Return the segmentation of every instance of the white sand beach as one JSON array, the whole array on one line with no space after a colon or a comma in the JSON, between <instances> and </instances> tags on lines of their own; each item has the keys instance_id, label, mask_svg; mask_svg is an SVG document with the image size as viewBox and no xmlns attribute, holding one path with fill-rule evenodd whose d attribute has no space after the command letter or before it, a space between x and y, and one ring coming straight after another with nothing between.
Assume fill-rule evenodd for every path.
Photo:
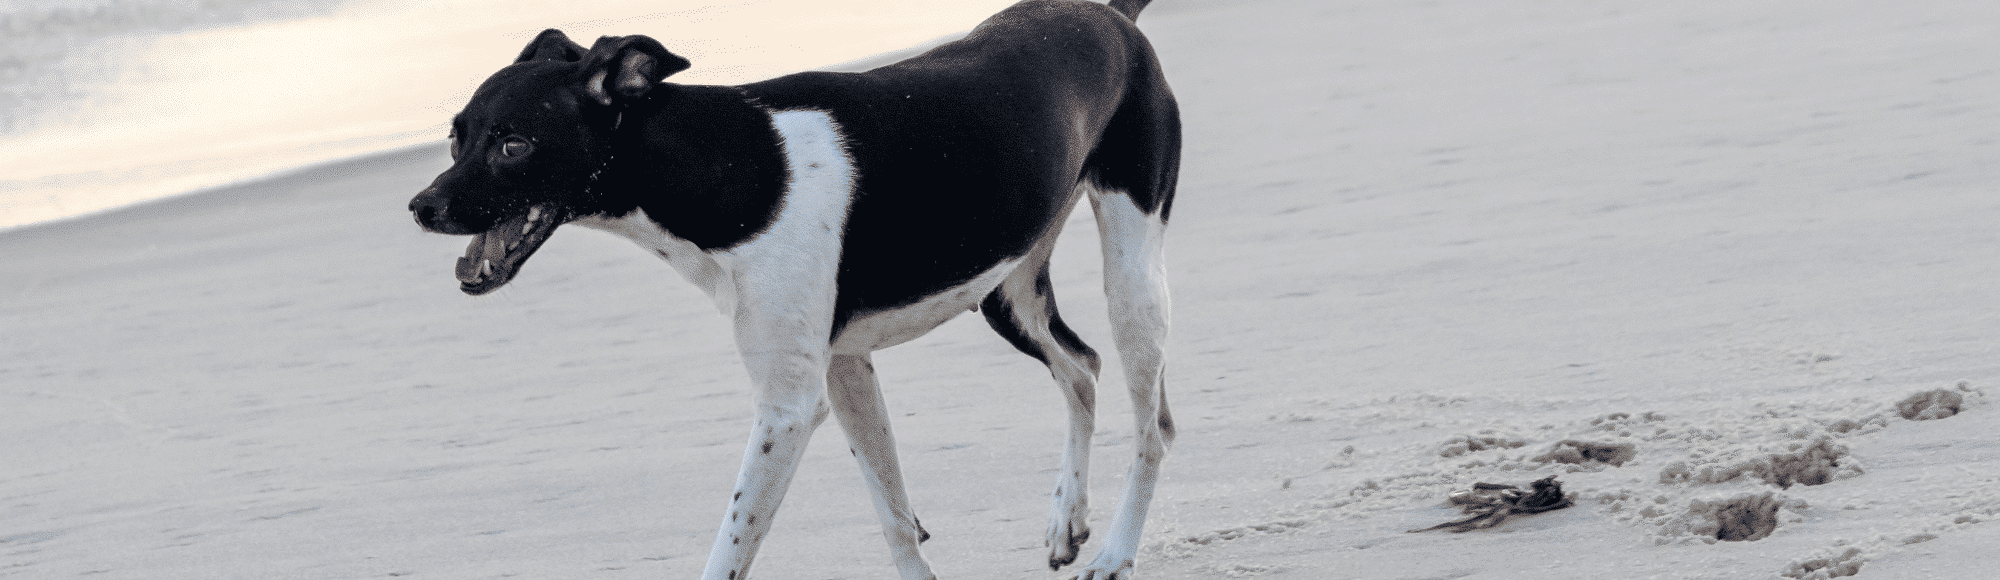
<instances>
[{"instance_id":1,"label":"white sand beach","mask_svg":"<svg viewBox=\"0 0 2000 580\"><path fill-rule=\"evenodd\" d=\"M1246 578L1985 578L2000 559L2000 226L2000 4L1928 0L1894 3L1751 0L1668 3L1158 0L1141 18L1182 104L1187 145L1168 246L1175 312L1167 384L1179 427L1137 566L1145 579ZM747 384L724 321L701 293L648 253L597 231L562 229L504 290L477 299L460 294L451 271L465 239L419 232L404 204L449 162L441 143L314 167L266 180L0 233L0 578L678 578L698 575L730 490L750 418ZM876 356L928 555L942 578L1049 578L1041 537L1063 437L1062 398L1039 363L1015 351L976 316L963 316L928 336ZM820 431L752 572L759 578L887 578L895 574L854 463L832 427ZM1054 258L1054 281L1067 321L1107 359L1093 485L1093 526L1106 528L1130 453L1129 424L1105 321L1092 219L1077 211ZM1407 532L1461 517L1444 499L1478 481L1520 485L1554 475L1577 505L1468 532ZM1899 402L1942 390L1927 406Z\"/></svg>"}]
</instances>

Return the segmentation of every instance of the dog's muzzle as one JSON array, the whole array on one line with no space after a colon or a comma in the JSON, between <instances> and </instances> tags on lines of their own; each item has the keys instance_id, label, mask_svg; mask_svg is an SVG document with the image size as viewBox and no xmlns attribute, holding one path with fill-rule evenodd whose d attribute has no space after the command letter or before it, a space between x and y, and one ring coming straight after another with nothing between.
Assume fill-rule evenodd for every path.
<instances>
[{"instance_id":1,"label":"dog's muzzle","mask_svg":"<svg viewBox=\"0 0 2000 580\"><path fill-rule=\"evenodd\" d=\"M473 235L464 255L457 260L454 276L461 282L461 291L471 295L485 294L502 286L512 279L520 267L548 238L555 228L567 220L547 205L530 206L525 212L503 218L490 228L483 231L473 229L449 217L449 201L439 193L435 184L416 195L408 206L416 222L427 231L452 235Z\"/></svg>"}]
</instances>

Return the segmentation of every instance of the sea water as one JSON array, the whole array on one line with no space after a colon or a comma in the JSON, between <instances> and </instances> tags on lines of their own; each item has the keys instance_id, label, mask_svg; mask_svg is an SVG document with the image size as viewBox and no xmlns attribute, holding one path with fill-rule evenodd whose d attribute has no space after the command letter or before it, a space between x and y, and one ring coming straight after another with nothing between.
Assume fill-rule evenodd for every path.
<instances>
[{"instance_id":1,"label":"sea water","mask_svg":"<svg viewBox=\"0 0 2000 580\"><path fill-rule=\"evenodd\" d=\"M617 0L581 2L510 0L0 0L0 228L63 218L270 175L311 164L443 140L451 117L485 77L509 62L543 28L559 28L586 47L600 35L648 34L695 64L675 82L714 84L737 83L864 58L968 29L1010 0L936 2L912 0Z\"/></svg>"}]
</instances>

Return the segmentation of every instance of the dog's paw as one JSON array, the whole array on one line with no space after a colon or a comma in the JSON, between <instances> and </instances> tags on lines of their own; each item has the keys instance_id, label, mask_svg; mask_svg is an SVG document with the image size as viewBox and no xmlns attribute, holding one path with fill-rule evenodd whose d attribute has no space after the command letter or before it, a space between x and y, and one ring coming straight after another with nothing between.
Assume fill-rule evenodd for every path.
<instances>
[{"instance_id":1,"label":"dog's paw","mask_svg":"<svg viewBox=\"0 0 2000 580\"><path fill-rule=\"evenodd\" d=\"M1085 568L1080 570L1073 578L1077 580L1135 580L1135 564L1133 560L1128 558L1120 558L1115 562L1106 562L1104 556L1100 555L1098 559Z\"/></svg>"},{"instance_id":2,"label":"dog's paw","mask_svg":"<svg viewBox=\"0 0 2000 580\"><path fill-rule=\"evenodd\" d=\"M1049 564L1052 571L1072 563L1080 556L1080 548L1090 536L1087 521L1089 511L1086 497L1081 491L1081 481L1070 480L1062 482L1053 494L1049 523L1044 544L1050 548Z\"/></svg>"},{"instance_id":3,"label":"dog's paw","mask_svg":"<svg viewBox=\"0 0 2000 580\"><path fill-rule=\"evenodd\" d=\"M1045 543L1050 547L1049 565L1051 570L1056 570L1075 561L1080 553L1080 548L1090 536L1090 532L1080 517L1075 518L1066 518L1053 522Z\"/></svg>"}]
</instances>

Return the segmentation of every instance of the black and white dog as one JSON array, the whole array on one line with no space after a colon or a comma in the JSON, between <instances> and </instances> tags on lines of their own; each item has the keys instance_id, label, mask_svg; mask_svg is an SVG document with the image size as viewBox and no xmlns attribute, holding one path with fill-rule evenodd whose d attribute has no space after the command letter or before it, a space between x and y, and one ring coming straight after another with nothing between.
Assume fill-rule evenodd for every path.
<instances>
[{"instance_id":1,"label":"black and white dog","mask_svg":"<svg viewBox=\"0 0 2000 580\"><path fill-rule=\"evenodd\" d=\"M966 310L978 310L1011 345L1046 364L1069 401L1069 433L1047 533L1052 569L1073 562L1088 535L1086 485L1099 357L1061 321L1051 292L1048 262L1062 224L1080 197L1089 197L1099 227L1110 314L1134 407L1136 459L1107 543L1078 578L1129 578L1162 458L1174 433L1161 379L1170 306L1161 245L1177 179L1180 144L1179 112L1152 49L1132 21L1149 0L1113 0L1109 7L1077 0L1026 0L989 19L964 38L907 60L862 73L802 73L741 86L693 86L662 82L691 65L645 36L604 37L587 50L555 30L544 31L509 65L484 82L452 124L454 163L408 205L426 231L474 237L455 270L463 293L480 295L505 285L560 225L574 224L617 233L654 252L710 295L729 318L754 387L756 417L736 486L702 577L712 580L743 580L812 433L831 410L839 419L865 477L902 578L933 578L918 544L928 537L909 507L889 426L870 360L871 352L914 339Z\"/></svg>"}]
</instances>

